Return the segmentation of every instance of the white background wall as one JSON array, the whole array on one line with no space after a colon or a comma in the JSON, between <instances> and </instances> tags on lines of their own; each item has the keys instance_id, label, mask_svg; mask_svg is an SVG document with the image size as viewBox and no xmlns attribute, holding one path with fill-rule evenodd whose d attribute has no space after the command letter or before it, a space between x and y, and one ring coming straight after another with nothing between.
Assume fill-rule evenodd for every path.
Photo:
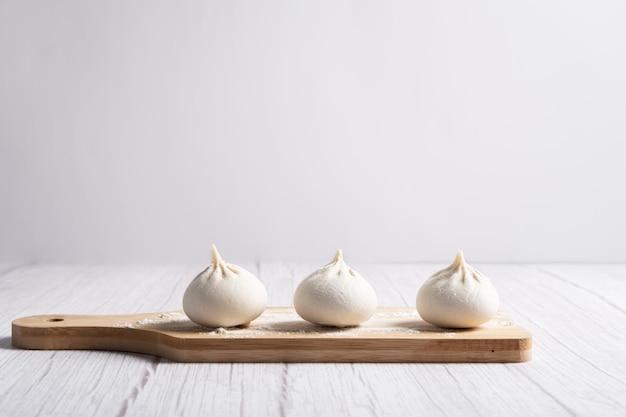
<instances>
[{"instance_id":1,"label":"white background wall","mask_svg":"<svg viewBox=\"0 0 626 417\"><path fill-rule=\"evenodd\" d=\"M343 248L347 262L451 261L457 248L463 249L469 262L498 261L626 262L626 207L624 141L626 137L626 4L622 1L311 1L94 1L0 0L0 262L205 262L215 242L226 260L237 263L261 260L329 262L336 248Z\"/></svg>"}]
</instances>

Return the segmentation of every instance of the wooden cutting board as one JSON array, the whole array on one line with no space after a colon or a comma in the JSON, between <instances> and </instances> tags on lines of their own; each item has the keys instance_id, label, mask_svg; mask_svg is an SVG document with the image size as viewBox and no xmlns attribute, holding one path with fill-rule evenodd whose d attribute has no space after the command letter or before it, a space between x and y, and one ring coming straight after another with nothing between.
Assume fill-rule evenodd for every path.
<instances>
[{"instance_id":1,"label":"wooden cutting board","mask_svg":"<svg viewBox=\"0 0 626 417\"><path fill-rule=\"evenodd\" d=\"M15 347L30 349L55 349L112 350L149 354L180 362L386 362L390 363L429 362L523 362L531 360L532 335L505 315L500 314L479 328L471 329L441 329L422 321L413 308L379 308L372 318L360 326L340 329L315 325L302 320L290 307L270 307L247 327L208 329L191 322L182 311L125 315L42 315L15 319L12 324L12 342Z\"/></svg>"}]
</instances>

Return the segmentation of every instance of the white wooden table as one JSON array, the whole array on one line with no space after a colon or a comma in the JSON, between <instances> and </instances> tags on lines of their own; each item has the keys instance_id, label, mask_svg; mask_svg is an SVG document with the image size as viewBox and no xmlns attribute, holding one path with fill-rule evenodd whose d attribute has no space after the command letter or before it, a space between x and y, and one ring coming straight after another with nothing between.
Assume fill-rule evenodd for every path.
<instances>
[{"instance_id":1,"label":"white wooden table","mask_svg":"<svg viewBox=\"0 0 626 417\"><path fill-rule=\"evenodd\" d=\"M501 296L501 308L534 335L533 361L519 364L192 364L175 363L147 355L112 352L72 351L29 351L11 347L11 320L20 317L47 313L88 314L120 314L181 309L183 290L203 266L0 266L0 416L145 416L152 415L260 416L324 416L329 415L372 416L505 416L509 415L590 416L626 416L626 265L474 265L479 269L492 279ZM429 275L446 265L353 265L377 290L380 306L412 306L418 288ZM243 266L258 275L268 289L270 306L289 305L297 283L320 265L262 263Z\"/></svg>"}]
</instances>

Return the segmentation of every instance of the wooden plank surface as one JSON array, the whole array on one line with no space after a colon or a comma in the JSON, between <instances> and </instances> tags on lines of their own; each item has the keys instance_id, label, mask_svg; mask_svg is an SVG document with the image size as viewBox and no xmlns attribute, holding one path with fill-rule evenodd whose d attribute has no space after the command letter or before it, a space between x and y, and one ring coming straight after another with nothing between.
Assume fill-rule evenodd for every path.
<instances>
[{"instance_id":1,"label":"wooden plank surface","mask_svg":"<svg viewBox=\"0 0 626 417\"><path fill-rule=\"evenodd\" d=\"M79 314L117 314L180 310L183 291L202 265L176 266L39 266L3 265L0 269L0 415L40 416L57 415L131 416L156 415L315 416L325 415L374 416L428 415L433 416L514 416L540 415L561 416L623 416L626 405L626 277L626 265L474 265L491 278L501 296L501 309L533 334L533 361L515 364L457 364L275 363L193 364L172 362L149 355L95 351L31 351L11 347L11 321L19 317L50 313ZM378 293L380 305L412 308L418 287L432 272L446 265L361 265L351 265L370 281ZM310 264L263 263L243 266L257 274L267 286L270 305L289 305L296 284L318 265Z\"/></svg>"},{"instance_id":2,"label":"wooden plank surface","mask_svg":"<svg viewBox=\"0 0 626 417\"><path fill-rule=\"evenodd\" d=\"M488 362L525 362L531 359L532 338L528 332L507 316L500 314L476 329L442 329L424 322L413 308L379 308L371 319L359 326L344 328L336 328L316 325L302 320L292 307L269 307L261 316L245 327L210 329L192 323L181 310L177 311L126 315L40 315L15 319L12 325L12 344L17 347L30 349L73 350L114 350L149 354L180 362L378 362L382 363L453 362L483 363Z\"/></svg>"}]
</instances>

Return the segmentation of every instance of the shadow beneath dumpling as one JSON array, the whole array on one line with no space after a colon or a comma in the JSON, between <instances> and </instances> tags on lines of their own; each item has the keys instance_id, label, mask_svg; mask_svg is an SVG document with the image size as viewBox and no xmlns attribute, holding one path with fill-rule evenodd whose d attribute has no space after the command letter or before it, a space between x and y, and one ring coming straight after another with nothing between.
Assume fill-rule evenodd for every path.
<instances>
[{"instance_id":1,"label":"shadow beneath dumpling","mask_svg":"<svg viewBox=\"0 0 626 417\"><path fill-rule=\"evenodd\" d=\"M285 333L309 333L314 334L335 333L339 333L345 331L349 331L359 327L359 326L340 327L320 325L301 320L293 320L289 321L280 321L269 323L265 323L257 327L255 325L254 330L261 330Z\"/></svg>"},{"instance_id":2,"label":"shadow beneath dumpling","mask_svg":"<svg viewBox=\"0 0 626 417\"><path fill-rule=\"evenodd\" d=\"M412 326L406 326L410 329L422 332L439 333L461 333L472 332L478 328L444 328L423 322Z\"/></svg>"},{"instance_id":3,"label":"shadow beneath dumpling","mask_svg":"<svg viewBox=\"0 0 626 417\"><path fill-rule=\"evenodd\" d=\"M243 324L238 326L230 327L206 327L197 324L188 319L183 320L169 321L136 325L134 325L135 328L160 332L181 333L215 333L220 334L229 331L233 331L247 329L250 327L250 323Z\"/></svg>"},{"instance_id":4,"label":"shadow beneath dumpling","mask_svg":"<svg viewBox=\"0 0 626 417\"><path fill-rule=\"evenodd\" d=\"M420 319L411 319L409 320L399 320L396 322L388 322L387 325L388 327L399 328L404 328L409 331L418 332L445 333L455 332L453 333L470 332L479 328L444 328L431 324Z\"/></svg>"},{"instance_id":5,"label":"shadow beneath dumpling","mask_svg":"<svg viewBox=\"0 0 626 417\"><path fill-rule=\"evenodd\" d=\"M475 331L480 328L459 329L443 328L428 323L418 318L408 318L380 321L375 318L356 326L338 327L315 324L301 319L292 319L260 320L233 327L222 327L212 328L199 325L193 322L186 317L181 317L172 320L137 322L129 325L133 328L161 332L187 334L213 334L218 335L225 334L234 335L238 334L261 335L267 332L290 334L317 334L339 335L343 333L352 333L357 332L361 333L374 332L380 333L386 331L392 332L427 333L463 333Z\"/></svg>"}]
</instances>

